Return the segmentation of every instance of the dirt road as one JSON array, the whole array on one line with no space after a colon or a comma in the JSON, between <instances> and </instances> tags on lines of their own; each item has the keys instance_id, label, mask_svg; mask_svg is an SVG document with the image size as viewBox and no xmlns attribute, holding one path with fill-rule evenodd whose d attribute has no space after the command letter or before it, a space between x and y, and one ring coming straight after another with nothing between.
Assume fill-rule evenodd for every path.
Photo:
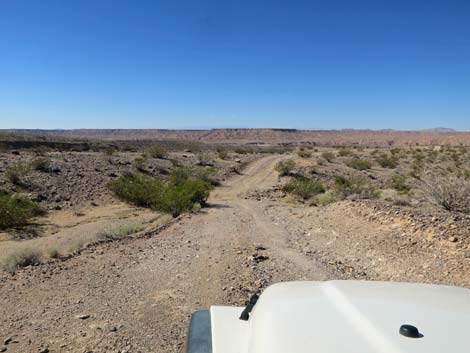
<instances>
[{"instance_id":1,"label":"dirt road","mask_svg":"<svg viewBox=\"0 0 470 353\"><path fill-rule=\"evenodd\" d=\"M454 267L447 267L444 256L435 257L428 251L417 252L394 232L358 217L347 203L317 209L293 206L277 201L267 202L245 196L254 190L269 188L277 183L277 173L272 169L281 156L269 156L253 162L243 173L232 178L213 192L209 201L211 206L194 215L185 216L155 236L110 243L88 250L74 258L20 271L14 278L0 282L0 340L11 338L9 345L0 346L12 352L182 352L190 312L207 308L213 304L241 304L254 292L271 283L286 280L322 280L334 278L366 278L422 281L421 273L409 269L432 270L436 282L452 284ZM462 274L458 283L468 284L468 264L452 255ZM400 251L407 251L404 256L396 257ZM409 259L417 259L411 267ZM384 241L392 238L393 243Z\"/></svg>"},{"instance_id":2,"label":"dirt road","mask_svg":"<svg viewBox=\"0 0 470 353\"><path fill-rule=\"evenodd\" d=\"M177 352L182 350L190 313L194 310L206 308L213 304L241 304L254 292L270 282L289 279L325 279L332 276L324 267L290 248L286 242L287 234L285 229L266 218L256 201L243 199L242 194L254 189L271 187L278 179L272 167L280 157L276 156L258 160L248 167L243 174L233 178L213 193L210 200L211 207L203 210L200 214L185 217L154 237L106 244L70 260L28 269L17 274L14 279L1 283L0 338L13 340L6 347L8 352L120 352ZM277 271L267 271L267 262Z\"/></svg>"}]
</instances>

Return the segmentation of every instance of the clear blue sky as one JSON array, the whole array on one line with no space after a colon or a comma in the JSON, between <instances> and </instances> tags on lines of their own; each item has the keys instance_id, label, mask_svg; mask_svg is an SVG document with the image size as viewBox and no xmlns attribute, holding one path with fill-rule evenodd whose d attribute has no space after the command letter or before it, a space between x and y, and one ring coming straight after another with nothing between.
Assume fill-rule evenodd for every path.
<instances>
[{"instance_id":1,"label":"clear blue sky","mask_svg":"<svg viewBox=\"0 0 470 353\"><path fill-rule=\"evenodd\" d=\"M309 129L321 128L419 129L441 126L470 131L470 1L441 0L305 1L287 0L279 1L77 0L0 0L0 128L198 128L221 127L287 127Z\"/></svg>"}]
</instances>

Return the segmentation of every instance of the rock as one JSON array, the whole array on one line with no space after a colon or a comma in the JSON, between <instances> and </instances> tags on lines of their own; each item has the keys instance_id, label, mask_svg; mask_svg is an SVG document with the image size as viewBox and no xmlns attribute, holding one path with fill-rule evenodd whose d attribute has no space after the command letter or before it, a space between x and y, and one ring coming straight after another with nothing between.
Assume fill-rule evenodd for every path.
<instances>
[{"instance_id":1,"label":"rock","mask_svg":"<svg viewBox=\"0 0 470 353\"><path fill-rule=\"evenodd\" d=\"M2 347L0 350L0 352L6 352L7 351L7 347Z\"/></svg>"},{"instance_id":2,"label":"rock","mask_svg":"<svg viewBox=\"0 0 470 353\"><path fill-rule=\"evenodd\" d=\"M76 318L82 320L88 319L90 316L89 314L79 314L81 315L77 315Z\"/></svg>"},{"instance_id":3,"label":"rock","mask_svg":"<svg viewBox=\"0 0 470 353\"><path fill-rule=\"evenodd\" d=\"M13 341L13 337L9 336L11 337L7 337L4 341L3 344L6 345L7 345Z\"/></svg>"},{"instance_id":4,"label":"rock","mask_svg":"<svg viewBox=\"0 0 470 353\"><path fill-rule=\"evenodd\" d=\"M452 236L453 237L449 237L448 241L451 242L457 242L458 240L456 237Z\"/></svg>"},{"instance_id":5,"label":"rock","mask_svg":"<svg viewBox=\"0 0 470 353\"><path fill-rule=\"evenodd\" d=\"M11 154L16 155L20 155L20 152L16 150L12 150L11 153Z\"/></svg>"},{"instance_id":6,"label":"rock","mask_svg":"<svg viewBox=\"0 0 470 353\"><path fill-rule=\"evenodd\" d=\"M43 347L45 348L41 348L38 353L49 353L49 351L48 347Z\"/></svg>"}]
</instances>

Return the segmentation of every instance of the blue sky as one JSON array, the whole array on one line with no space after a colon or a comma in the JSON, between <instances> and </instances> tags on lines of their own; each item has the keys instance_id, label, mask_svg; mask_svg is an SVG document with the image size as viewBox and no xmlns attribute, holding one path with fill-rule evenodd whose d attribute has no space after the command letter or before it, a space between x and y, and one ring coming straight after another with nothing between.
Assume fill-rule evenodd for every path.
<instances>
[{"instance_id":1,"label":"blue sky","mask_svg":"<svg viewBox=\"0 0 470 353\"><path fill-rule=\"evenodd\" d=\"M470 1L391 1L313 1L253 1L65 0L0 0L0 128L199 128L222 127L283 127L308 129L371 128L417 129L441 126L470 131Z\"/></svg>"}]
</instances>

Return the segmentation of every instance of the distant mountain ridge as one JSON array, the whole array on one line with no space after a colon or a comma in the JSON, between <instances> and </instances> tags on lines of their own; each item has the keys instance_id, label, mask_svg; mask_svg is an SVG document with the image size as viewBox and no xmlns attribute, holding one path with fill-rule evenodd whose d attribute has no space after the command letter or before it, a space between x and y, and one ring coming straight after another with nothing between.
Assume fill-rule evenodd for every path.
<instances>
[{"instance_id":1,"label":"distant mountain ridge","mask_svg":"<svg viewBox=\"0 0 470 353\"><path fill-rule=\"evenodd\" d=\"M69 130L61 129L51 130L29 129L10 129L0 130L4 133L40 136L54 136L68 138L76 138L114 140L191 140L212 143L238 143L294 145L298 144L319 145L348 145L355 144L384 146L427 145L470 145L470 132L459 132L452 129L439 127L439 128L416 131L378 130L356 130L352 129L338 130L302 130L282 128L244 128L196 130L144 129L83 129Z\"/></svg>"}]
</instances>

